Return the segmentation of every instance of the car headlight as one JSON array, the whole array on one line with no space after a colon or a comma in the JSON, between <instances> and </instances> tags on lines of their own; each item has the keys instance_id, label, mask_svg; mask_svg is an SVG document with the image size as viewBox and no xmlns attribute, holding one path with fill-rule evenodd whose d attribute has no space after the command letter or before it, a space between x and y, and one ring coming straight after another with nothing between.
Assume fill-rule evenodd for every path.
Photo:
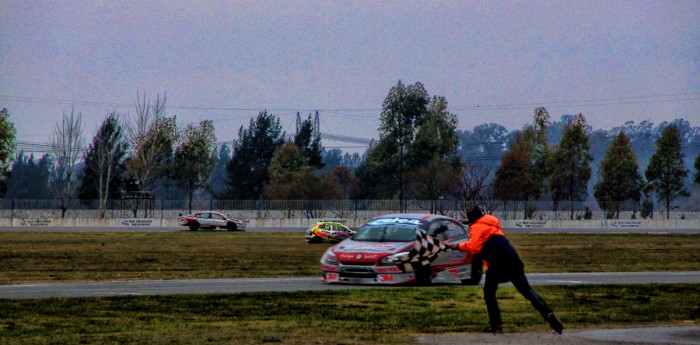
<instances>
[{"instance_id":1,"label":"car headlight","mask_svg":"<svg viewBox=\"0 0 700 345\"><path fill-rule=\"evenodd\" d=\"M385 265L394 265L394 262L410 254L408 253L410 252L400 252L402 253L398 253L386 256L380 260L380 264Z\"/></svg>"},{"instance_id":2,"label":"car headlight","mask_svg":"<svg viewBox=\"0 0 700 345\"><path fill-rule=\"evenodd\" d=\"M339 261L338 260L337 256L335 255L331 249L328 249L323 255L321 259L321 263L323 264L332 265L337 265Z\"/></svg>"}]
</instances>

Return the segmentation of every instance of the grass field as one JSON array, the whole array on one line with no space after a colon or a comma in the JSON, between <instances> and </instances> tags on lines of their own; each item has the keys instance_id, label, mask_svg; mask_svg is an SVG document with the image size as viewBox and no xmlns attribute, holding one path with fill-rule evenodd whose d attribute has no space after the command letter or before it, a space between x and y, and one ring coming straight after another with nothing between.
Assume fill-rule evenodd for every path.
<instances>
[{"instance_id":1,"label":"grass field","mask_svg":"<svg viewBox=\"0 0 700 345\"><path fill-rule=\"evenodd\" d=\"M220 231L198 232L184 232L170 233L68 232L0 232L0 283L101 280L164 279L302 276L319 275L319 259L328 245L321 244L311 245L305 242L301 233L232 233ZM526 265L526 272L605 272L628 271L667 271L700 270L700 235L546 234L513 234L508 237L519 252Z\"/></svg>"},{"instance_id":2,"label":"grass field","mask_svg":"<svg viewBox=\"0 0 700 345\"><path fill-rule=\"evenodd\" d=\"M455 285L431 287L341 290L313 292L253 293L214 295L154 296L33 300L0 300L0 344L295 344L410 344L416 334L456 332L479 332L488 324L480 287ZM567 329L624 325L700 323L700 286L679 284L675 285L593 286L543 286L536 289L555 310ZM511 287L502 287L497 291L507 333L534 330L545 331L549 328L533 308Z\"/></svg>"},{"instance_id":3,"label":"grass field","mask_svg":"<svg viewBox=\"0 0 700 345\"><path fill-rule=\"evenodd\" d=\"M83 298L0 300L0 344L367 344L409 344L416 335L425 333L478 332L488 324L480 286L448 286L297 292ZM94 233L0 232L0 283L19 283L49 281L299 276L319 275L318 259L328 245L308 245L300 234L276 233L181 232L175 233ZM508 236L523 258L527 272L567 272L700 270L700 235L523 234ZM700 320L700 284L651 284L645 285L544 286L535 287L553 308L568 329L653 324L698 324ZM497 291L507 332L548 329L537 313L512 287L503 286Z\"/></svg>"}]
</instances>

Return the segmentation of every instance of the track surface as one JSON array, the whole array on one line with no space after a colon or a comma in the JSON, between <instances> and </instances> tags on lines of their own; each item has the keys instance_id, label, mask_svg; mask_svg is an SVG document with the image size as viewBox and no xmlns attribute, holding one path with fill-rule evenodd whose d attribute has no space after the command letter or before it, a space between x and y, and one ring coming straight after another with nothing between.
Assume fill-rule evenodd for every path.
<instances>
[{"instance_id":1,"label":"track surface","mask_svg":"<svg viewBox=\"0 0 700 345\"><path fill-rule=\"evenodd\" d=\"M341 285L322 284L319 277L299 277L297 278L267 278L217 279L164 280L148 281L111 281L68 283L22 284L0 285L0 298L9 299L67 297L86 297L136 295L156 295L253 292L260 291L306 291L365 288L394 288L392 287ZM700 272L631 272L613 273L582 273L528 274L528 278L532 286L543 285L618 284L673 283L700 283Z\"/></svg>"}]
</instances>

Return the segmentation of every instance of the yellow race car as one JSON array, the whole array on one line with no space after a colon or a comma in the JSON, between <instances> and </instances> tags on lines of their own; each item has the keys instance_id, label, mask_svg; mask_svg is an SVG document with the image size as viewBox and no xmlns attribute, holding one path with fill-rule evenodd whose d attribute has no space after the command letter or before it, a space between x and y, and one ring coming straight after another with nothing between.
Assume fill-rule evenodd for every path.
<instances>
[{"instance_id":1,"label":"yellow race car","mask_svg":"<svg viewBox=\"0 0 700 345\"><path fill-rule=\"evenodd\" d=\"M310 226L306 231L305 238L307 242L311 244L316 243L337 243L345 239L353 236L355 232L342 223L335 221L319 221Z\"/></svg>"}]
</instances>

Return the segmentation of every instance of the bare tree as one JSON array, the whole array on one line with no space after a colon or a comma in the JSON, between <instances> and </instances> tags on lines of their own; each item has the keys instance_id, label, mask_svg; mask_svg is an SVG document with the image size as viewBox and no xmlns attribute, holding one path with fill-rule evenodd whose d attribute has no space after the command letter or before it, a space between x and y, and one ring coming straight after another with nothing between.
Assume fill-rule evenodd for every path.
<instances>
[{"instance_id":1,"label":"bare tree","mask_svg":"<svg viewBox=\"0 0 700 345\"><path fill-rule=\"evenodd\" d=\"M466 213L474 207L478 205L490 210L490 205L481 205L486 200L492 200L493 192L488 179L491 173L491 169L487 166L477 163L466 163L462 172L460 189L457 192L457 196L460 202L460 212L462 217L466 219Z\"/></svg>"},{"instance_id":2,"label":"bare tree","mask_svg":"<svg viewBox=\"0 0 700 345\"><path fill-rule=\"evenodd\" d=\"M83 136L82 114L78 113L76 116L72 107L70 115L63 114L62 122L55 125L53 134L49 141L48 145L50 153L53 157L56 165L54 174L51 185L53 193L59 201L61 212L61 217L64 218L71 201L75 198L77 191L75 180L76 167L83 155L85 148L85 140Z\"/></svg>"},{"instance_id":3,"label":"bare tree","mask_svg":"<svg viewBox=\"0 0 700 345\"><path fill-rule=\"evenodd\" d=\"M161 98L159 94L152 104L146 100L145 93L142 98L137 92L136 115L131 122L125 124L126 136L132 150L132 154L126 166L128 175L133 178L142 186L151 187L159 172L164 160L173 153L173 145L177 131L175 118L165 118L165 108L167 99L165 95Z\"/></svg>"},{"instance_id":4,"label":"bare tree","mask_svg":"<svg viewBox=\"0 0 700 345\"><path fill-rule=\"evenodd\" d=\"M453 192L459 188L460 182L460 173L461 167L456 167L452 164L441 159L436 152L426 165L418 167L406 175L407 179L407 190L409 194L417 199L429 200L429 213L446 214L446 203L442 201L453 195Z\"/></svg>"}]
</instances>

